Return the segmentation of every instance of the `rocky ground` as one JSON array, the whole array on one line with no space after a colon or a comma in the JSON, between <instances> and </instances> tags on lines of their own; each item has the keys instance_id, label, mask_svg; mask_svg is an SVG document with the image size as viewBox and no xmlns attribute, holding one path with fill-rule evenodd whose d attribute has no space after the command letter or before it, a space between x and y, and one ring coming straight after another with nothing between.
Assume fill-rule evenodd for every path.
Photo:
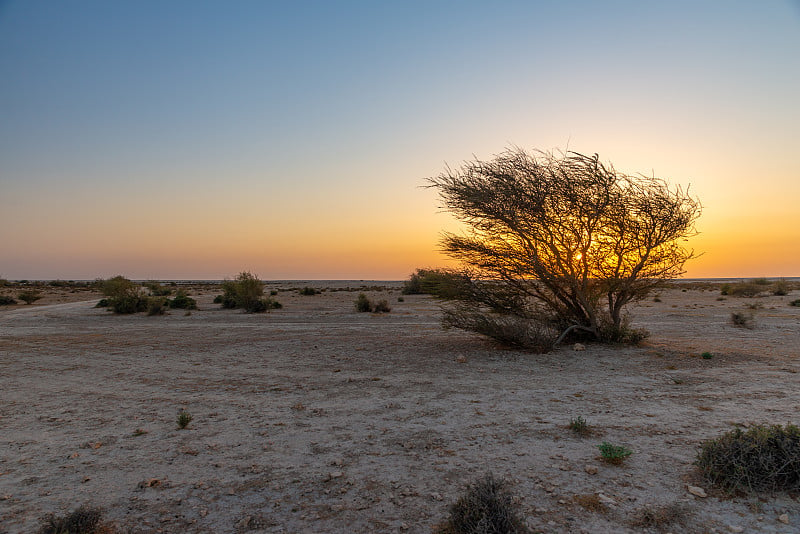
<instances>
[{"instance_id":1,"label":"rocky ground","mask_svg":"<svg viewBox=\"0 0 800 534\"><path fill-rule=\"evenodd\" d=\"M675 287L631 309L633 322L653 334L640 348L590 345L580 352L567 345L545 356L506 350L472 334L440 329L438 303L427 296L406 296L401 303L398 283L366 288L371 299L387 299L393 310L387 314L357 313L352 305L357 294L340 283L313 283L325 292L303 297L288 283L272 284L285 308L256 316L219 308L211 302L216 291L199 285L191 289L201 308L188 314L173 310L167 316L118 316L94 307L98 294L61 288L32 305L3 306L0 315L0 532L35 532L44 513L63 513L82 504L101 507L107 520L130 532L429 532L468 483L489 472L507 480L530 527L541 532L797 532L800 527L800 502L792 495L725 496L698 478L692 465L701 442L743 424L800 422L800 308L788 305L800 295L720 299L720 291ZM634 452L620 467L601 462L596 446L603 441L625 446ZM738 328L729 323L732 311L754 314L754 329ZM589 423L593 434L581 438L566 427L578 415ZM175 424L180 409L194 417L185 430Z\"/></svg>"}]
</instances>

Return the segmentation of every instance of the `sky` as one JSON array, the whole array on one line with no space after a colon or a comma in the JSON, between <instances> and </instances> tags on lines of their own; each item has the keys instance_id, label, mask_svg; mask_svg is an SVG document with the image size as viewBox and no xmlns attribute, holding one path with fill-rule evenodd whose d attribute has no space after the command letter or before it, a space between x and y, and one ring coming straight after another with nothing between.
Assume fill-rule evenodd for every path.
<instances>
[{"instance_id":1,"label":"sky","mask_svg":"<svg viewBox=\"0 0 800 534\"><path fill-rule=\"evenodd\" d=\"M473 158L488 159L510 147L596 154L622 172L660 176L689 189L704 204L697 235L687 245L703 255L686 264L687 277L800 276L800 1L738 1L384 1L78 1L0 1L0 279L92 279L120 274L137 279L220 279L247 270L265 279L404 279L416 268L448 265L438 246L442 230L459 230L424 180Z\"/></svg>"}]
</instances>

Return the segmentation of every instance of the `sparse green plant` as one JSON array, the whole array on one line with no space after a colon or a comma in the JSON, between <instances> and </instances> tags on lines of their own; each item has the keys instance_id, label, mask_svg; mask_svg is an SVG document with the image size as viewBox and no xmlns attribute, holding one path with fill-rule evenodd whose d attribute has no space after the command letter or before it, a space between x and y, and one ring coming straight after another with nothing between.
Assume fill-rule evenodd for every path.
<instances>
[{"instance_id":1,"label":"sparse green plant","mask_svg":"<svg viewBox=\"0 0 800 534\"><path fill-rule=\"evenodd\" d=\"M133 436L136 437L147 434L148 432L147 430L140 428L134 429Z\"/></svg>"},{"instance_id":2,"label":"sparse green plant","mask_svg":"<svg viewBox=\"0 0 800 534\"><path fill-rule=\"evenodd\" d=\"M373 309L373 305L369 298L364 293L360 293L357 298L355 302L355 307L358 312L371 312Z\"/></svg>"},{"instance_id":3,"label":"sparse green plant","mask_svg":"<svg viewBox=\"0 0 800 534\"><path fill-rule=\"evenodd\" d=\"M397 299L398 302L403 302L405 301L404 297L400 296Z\"/></svg>"},{"instance_id":4,"label":"sparse green plant","mask_svg":"<svg viewBox=\"0 0 800 534\"><path fill-rule=\"evenodd\" d=\"M632 451L621 445L615 445L605 441L596 447L600 450L601 459L607 463L615 465L619 465L623 463L625 459L631 455Z\"/></svg>"},{"instance_id":5,"label":"sparse green plant","mask_svg":"<svg viewBox=\"0 0 800 534\"><path fill-rule=\"evenodd\" d=\"M447 519L433 528L433 534L489 534L493 533L514 534L525 534L530 532L519 512L518 507L513 496L507 488L507 483L502 479L495 479L492 474L487 474L485 477L468 486L463 495L450 507Z\"/></svg>"},{"instance_id":6,"label":"sparse green plant","mask_svg":"<svg viewBox=\"0 0 800 534\"><path fill-rule=\"evenodd\" d=\"M276 296L278 295L278 291L276 290L271 290L269 293L270 296Z\"/></svg>"},{"instance_id":7,"label":"sparse green plant","mask_svg":"<svg viewBox=\"0 0 800 534\"><path fill-rule=\"evenodd\" d=\"M299 294L305 296L313 296L321 293L322 292L314 288L306 286L299 290Z\"/></svg>"},{"instance_id":8,"label":"sparse green plant","mask_svg":"<svg viewBox=\"0 0 800 534\"><path fill-rule=\"evenodd\" d=\"M778 425L754 425L746 431L736 428L717 438L704 441L695 463L705 478L711 483L727 491L779 491L796 492L800 490L800 428L794 425L788 424L784 426Z\"/></svg>"},{"instance_id":9,"label":"sparse green plant","mask_svg":"<svg viewBox=\"0 0 800 534\"><path fill-rule=\"evenodd\" d=\"M94 307L97 308L109 308L110 304L109 299L105 298L103 298L98 301Z\"/></svg>"},{"instance_id":10,"label":"sparse green plant","mask_svg":"<svg viewBox=\"0 0 800 534\"><path fill-rule=\"evenodd\" d=\"M213 303L218 304L223 304L224 302L224 295L216 295L213 300Z\"/></svg>"},{"instance_id":11,"label":"sparse green plant","mask_svg":"<svg viewBox=\"0 0 800 534\"><path fill-rule=\"evenodd\" d=\"M700 356L704 359L711 359L713 358L713 354L709 352L703 352Z\"/></svg>"},{"instance_id":12,"label":"sparse green plant","mask_svg":"<svg viewBox=\"0 0 800 534\"><path fill-rule=\"evenodd\" d=\"M196 300L188 296L184 290L177 290L175 297L167 302L170 308L176 309L180 309L191 310L197 309L197 305Z\"/></svg>"},{"instance_id":13,"label":"sparse green plant","mask_svg":"<svg viewBox=\"0 0 800 534\"><path fill-rule=\"evenodd\" d=\"M571 419L568 428L574 433L580 436L584 437L590 435L592 431L587 421L581 416L576 417Z\"/></svg>"},{"instance_id":14,"label":"sparse green plant","mask_svg":"<svg viewBox=\"0 0 800 534\"><path fill-rule=\"evenodd\" d=\"M53 514L46 515L42 520L42 524L37 534L112 534L116 531L112 525L104 523L102 520L103 513L100 509L87 506L84 505L73 511L63 516L56 516Z\"/></svg>"},{"instance_id":15,"label":"sparse green plant","mask_svg":"<svg viewBox=\"0 0 800 534\"><path fill-rule=\"evenodd\" d=\"M733 325L737 327L751 329L754 327L754 319L752 313L732 312L730 316L730 320Z\"/></svg>"},{"instance_id":16,"label":"sparse green plant","mask_svg":"<svg viewBox=\"0 0 800 534\"><path fill-rule=\"evenodd\" d=\"M0 305L13 305L17 303L17 301L13 298L9 296L5 295L0 295Z\"/></svg>"},{"instance_id":17,"label":"sparse green plant","mask_svg":"<svg viewBox=\"0 0 800 534\"><path fill-rule=\"evenodd\" d=\"M32 291L24 291L18 294L17 298L23 301L28 305L32 304L34 302L42 298L41 292L30 290Z\"/></svg>"},{"instance_id":18,"label":"sparse green plant","mask_svg":"<svg viewBox=\"0 0 800 534\"><path fill-rule=\"evenodd\" d=\"M800 299L796 299L790 302L790 306L799 307L800 307Z\"/></svg>"},{"instance_id":19,"label":"sparse green plant","mask_svg":"<svg viewBox=\"0 0 800 534\"><path fill-rule=\"evenodd\" d=\"M189 412L184 409L181 409L178 414L177 419L177 424L179 429L186 429L191 421L193 420L193 416Z\"/></svg>"},{"instance_id":20,"label":"sparse green plant","mask_svg":"<svg viewBox=\"0 0 800 534\"><path fill-rule=\"evenodd\" d=\"M379 300L379 301L375 303L373 310L374 313L388 313L392 311L389 305L387 300Z\"/></svg>"}]
</instances>

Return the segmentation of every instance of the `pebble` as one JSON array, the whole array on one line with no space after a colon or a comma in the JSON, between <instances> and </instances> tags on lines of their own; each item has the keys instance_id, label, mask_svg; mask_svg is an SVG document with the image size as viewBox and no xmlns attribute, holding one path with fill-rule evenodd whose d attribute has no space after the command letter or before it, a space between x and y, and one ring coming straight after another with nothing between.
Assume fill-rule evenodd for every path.
<instances>
[{"instance_id":1,"label":"pebble","mask_svg":"<svg viewBox=\"0 0 800 534\"><path fill-rule=\"evenodd\" d=\"M778 521L779 521L785 524L789 524L789 518L788 514L784 513L778 517Z\"/></svg>"},{"instance_id":2,"label":"pebble","mask_svg":"<svg viewBox=\"0 0 800 534\"><path fill-rule=\"evenodd\" d=\"M586 465L584 468L585 472L590 475L594 475L598 473L598 469L596 466L590 465Z\"/></svg>"},{"instance_id":3,"label":"pebble","mask_svg":"<svg viewBox=\"0 0 800 534\"><path fill-rule=\"evenodd\" d=\"M573 346L573 350L576 351L585 351L586 349L585 345L584 345L580 343L575 343Z\"/></svg>"},{"instance_id":4,"label":"pebble","mask_svg":"<svg viewBox=\"0 0 800 534\"><path fill-rule=\"evenodd\" d=\"M616 505L616 501L613 499L599 492L598 496L598 500L604 504L609 505Z\"/></svg>"},{"instance_id":5,"label":"pebble","mask_svg":"<svg viewBox=\"0 0 800 534\"><path fill-rule=\"evenodd\" d=\"M693 495L702 498L708 497L704 489L699 487L695 486L688 485L687 488L689 493Z\"/></svg>"},{"instance_id":6,"label":"pebble","mask_svg":"<svg viewBox=\"0 0 800 534\"><path fill-rule=\"evenodd\" d=\"M744 532L744 528L740 526L734 525L728 525L728 530L736 534Z\"/></svg>"}]
</instances>

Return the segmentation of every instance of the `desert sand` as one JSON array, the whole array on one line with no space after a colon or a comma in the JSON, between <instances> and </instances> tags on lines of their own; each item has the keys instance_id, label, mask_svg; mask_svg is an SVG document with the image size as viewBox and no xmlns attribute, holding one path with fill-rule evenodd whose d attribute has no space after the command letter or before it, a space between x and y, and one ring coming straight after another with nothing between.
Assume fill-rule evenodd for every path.
<instances>
[{"instance_id":1,"label":"desert sand","mask_svg":"<svg viewBox=\"0 0 800 534\"><path fill-rule=\"evenodd\" d=\"M334 291L344 283L272 283L284 308L256 316L218 308L212 289L192 289L200 308L189 315L177 309L164 316L118 316L93 306L100 295L61 290L30 306L0 307L0 533L34 532L45 513L63 513L85 503L103 508L106 519L131 532L429 532L468 483L488 472L507 480L531 529L542 532L658 532L656 527L635 526L645 510L678 509L675 522L663 526L665 532L799 532L800 502L793 495L725 496L699 479L692 465L701 442L743 424L800 422L800 308L788 305L800 295L718 299L720 291L678 286L630 309L633 325L647 328L652 336L638 348L588 344L583 352L566 345L545 356L505 349L474 334L440 328L438 302L427 296L400 296L400 283L378 283L367 295L390 302L389 314L357 313L352 304L358 292ZM602 440L626 446L634 452L620 467L602 463L596 447ZM756 303L754 329L737 328L729 323L730 314ZM565 427L577 415L586 419L596 433L580 438ZM291 289L305 284L328 290L316 296L302 296ZM182 408L194 416L187 429L178 429L175 418ZM688 485L703 487L708 496L699 498L688 491Z\"/></svg>"}]
</instances>

